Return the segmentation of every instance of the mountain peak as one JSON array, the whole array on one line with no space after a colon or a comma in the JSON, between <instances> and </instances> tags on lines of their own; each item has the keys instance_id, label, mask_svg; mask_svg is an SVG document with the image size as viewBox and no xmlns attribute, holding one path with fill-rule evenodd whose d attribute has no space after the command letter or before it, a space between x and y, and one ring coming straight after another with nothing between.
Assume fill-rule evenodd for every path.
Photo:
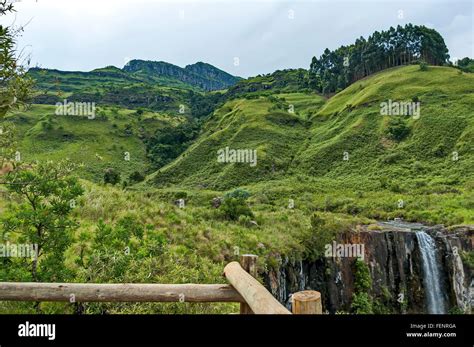
<instances>
[{"instance_id":1,"label":"mountain peak","mask_svg":"<svg viewBox=\"0 0 474 347\"><path fill-rule=\"evenodd\" d=\"M130 73L135 73L146 74L153 77L163 77L174 78L191 85L208 91L228 88L238 82L240 78L227 73L210 64L202 62L198 62L194 64L188 65L184 68L162 61L150 61L135 59L130 61L124 66L123 71Z\"/></svg>"}]
</instances>

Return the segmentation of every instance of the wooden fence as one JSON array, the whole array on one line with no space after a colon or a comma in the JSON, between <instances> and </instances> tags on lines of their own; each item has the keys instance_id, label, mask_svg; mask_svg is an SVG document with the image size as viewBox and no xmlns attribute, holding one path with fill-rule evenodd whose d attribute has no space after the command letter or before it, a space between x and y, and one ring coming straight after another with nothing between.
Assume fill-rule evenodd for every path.
<instances>
[{"instance_id":1,"label":"wooden fence","mask_svg":"<svg viewBox=\"0 0 474 347\"><path fill-rule=\"evenodd\" d=\"M292 314L256 279L257 273L256 267L257 255L243 255L240 262L231 262L224 269L224 275L230 284L93 284L67 283L50 283L0 282L0 301L23 301L104 302L233 302L240 303L240 314ZM292 310L294 314L322 314L320 293L315 291L303 291L292 294Z\"/></svg>"}]
</instances>

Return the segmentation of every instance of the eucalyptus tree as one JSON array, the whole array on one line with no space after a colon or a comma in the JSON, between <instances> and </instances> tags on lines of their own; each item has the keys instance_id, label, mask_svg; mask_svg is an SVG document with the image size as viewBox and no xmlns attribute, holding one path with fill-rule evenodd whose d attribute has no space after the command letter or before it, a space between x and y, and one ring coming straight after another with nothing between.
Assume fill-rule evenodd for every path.
<instances>
[{"instance_id":1,"label":"eucalyptus tree","mask_svg":"<svg viewBox=\"0 0 474 347\"><path fill-rule=\"evenodd\" d=\"M403 27L399 25L395 28L391 26L387 31L375 32L367 39L360 37L351 46L342 46L332 52L327 48L319 58L313 57L310 67L310 86L316 90L325 94L334 92L341 89L358 80L383 69L412 63L416 60L422 60L433 65L441 65L447 63L449 59L448 50L442 37L436 30L421 26L416 26L408 24Z\"/></svg>"}]
</instances>

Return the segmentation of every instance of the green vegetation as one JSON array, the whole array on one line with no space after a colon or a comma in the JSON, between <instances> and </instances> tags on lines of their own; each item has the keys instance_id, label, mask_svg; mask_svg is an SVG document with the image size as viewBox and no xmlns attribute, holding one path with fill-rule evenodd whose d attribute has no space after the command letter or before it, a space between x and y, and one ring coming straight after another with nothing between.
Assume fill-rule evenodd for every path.
<instances>
[{"instance_id":1,"label":"green vegetation","mask_svg":"<svg viewBox=\"0 0 474 347\"><path fill-rule=\"evenodd\" d=\"M358 259L355 263L355 283L354 281L355 293L354 291L351 307L354 313L359 314L369 314L373 313L373 304L369 292L372 288L372 283L368 266L364 261Z\"/></svg>"},{"instance_id":2,"label":"green vegetation","mask_svg":"<svg viewBox=\"0 0 474 347\"><path fill-rule=\"evenodd\" d=\"M465 58L458 60L457 63L456 67L462 71L464 72L473 73L474 71L474 59L468 58L470 57L465 57Z\"/></svg>"},{"instance_id":3,"label":"green vegetation","mask_svg":"<svg viewBox=\"0 0 474 347\"><path fill-rule=\"evenodd\" d=\"M20 260L32 263L27 266L31 268L31 280L36 281L53 281L62 282L73 279L64 264L64 258L65 252L72 242L71 234L77 226L76 222L69 217L76 204L76 199L84 193L77 179L70 176L75 166L69 162L63 162L56 164L45 162L31 168L16 167L14 172L6 176L6 185L14 197L18 197L19 201L2 220L4 225L3 232L3 238L21 244L37 245L34 256ZM9 278L12 271L13 276L18 276L18 269L14 261L9 258L2 258L2 277ZM15 236L12 238L8 237L11 232Z\"/></svg>"},{"instance_id":4,"label":"green vegetation","mask_svg":"<svg viewBox=\"0 0 474 347\"><path fill-rule=\"evenodd\" d=\"M472 152L474 76L451 67L433 66L447 61L444 43L437 33L422 27L409 26L378 33L315 59L310 70L285 70L244 80L222 73L202 62L182 69L167 63L134 61L123 69L108 67L88 72L67 72L31 68L29 75L38 81L30 109L10 111L1 121L0 154L0 177L5 184L0 185L1 241L39 242L43 251L34 272L27 260L10 261L3 257L0 280L17 281L40 280L110 283L222 283L222 268L243 253L258 254L261 271L280 266L283 260L320 259L326 244L361 225L394 218L449 226L474 223L474 160ZM15 303L1 302L0 312L173 313L231 313L239 308L234 304L87 304ZM367 294L372 286L368 266L359 260L355 265L355 290L351 308L354 313L386 313L390 298L374 300ZM54 104L63 100L97 102L95 118L57 115ZM420 117L381 114L381 104L388 101L420 103ZM221 150L241 150L256 154L256 160L217 160ZM398 33L402 35L416 34L409 48L402 42L383 50L379 46ZM399 66L423 58L430 67L422 70L419 65ZM339 71L345 54L350 54L351 68ZM66 157L77 166L74 177L63 161ZM458 68L468 72L471 62L463 60ZM466 263L472 264L471 253L460 253ZM340 91L329 99L314 91L326 93ZM217 87L226 89L206 93Z\"/></svg>"},{"instance_id":5,"label":"green vegetation","mask_svg":"<svg viewBox=\"0 0 474 347\"><path fill-rule=\"evenodd\" d=\"M17 38L22 29L7 27L0 25L0 115L0 119L3 118L8 111L25 105L29 100L29 93L33 81L25 76L25 67L20 63L18 53L15 46ZM13 3L7 0L0 0L0 16L14 11Z\"/></svg>"},{"instance_id":6,"label":"green vegetation","mask_svg":"<svg viewBox=\"0 0 474 347\"><path fill-rule=\"evenodd\" d=\"M102 182L105 169L113 168L120 173L122 177L127 177L135 171L145 173L150 172L156 167L153 161L149 161L149 153L153 137L157 137L161 130L164 134L187 120L183 117L172 116L165 114L146 111L137 116L136 111L115 107L101 107L96 110L96 115L94 119L78 116L67 116L55 115L55 106L41 105L33 105L26 111L19 111L7 115L6 120L15 125L19 142L18 150L22 155L23 160L28 162L36 160L40 161L51 160L57 161L67 157L75 162L84 165L79 171L80 176L96 182Z\"/></svg>"},{"instance_id":7,"label":"green vegetation","mask_svg":"<svg viewBox=\"0 0 474 347\"><path fill-rule=\"evenodd\" d=\"M241 216L250 217L254 217L254 215L250 209L247 204L247 200L251 194L244 190L238 189L234 191L226 194L224 198L224 202L220 208L223 212L226 218L233 220L238 220Z\"/></svg>"},{"instance_id":8,"label":"green vegetation","mask_svg":"<svg viewBox=\"0 0 474 347\"><path fill-rule=\"evenodd\" d=\"M403 27L398 25L396 29L392 27L386 31L375 31L367 40L361 36L353 45L343 46L333 51L326 49L319 59L313 57L310 70L310 86L323 94L337 92L360 79L387 68L403 65L422 60L422 70L426 69L426 62L432 65L441 65L447 62L449 57L447 48L442 37L436 30L421 26L408 24Z\"/></svg>"}]
</instances>

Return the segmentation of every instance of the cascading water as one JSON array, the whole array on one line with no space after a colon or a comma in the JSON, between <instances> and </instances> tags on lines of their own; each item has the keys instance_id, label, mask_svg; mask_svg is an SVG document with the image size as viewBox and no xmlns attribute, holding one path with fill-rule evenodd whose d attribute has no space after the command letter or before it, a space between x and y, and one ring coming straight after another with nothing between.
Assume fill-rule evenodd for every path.
<instances>
[{"instance_id":1,"label":"cascading water","mask_svg":"<svg viewBox=\"0 0 474 347\"><path fill-rule=\"evenodd\" d=\"M436 255L437 252L435 240L429 235L423 231L418 231L416 234L422 257L423 277L427 302L428 313L433 314L441 314L445 313L445 306L443 296L442 287L440 279L440 270Z\"/></svg>"}]
</instances>

